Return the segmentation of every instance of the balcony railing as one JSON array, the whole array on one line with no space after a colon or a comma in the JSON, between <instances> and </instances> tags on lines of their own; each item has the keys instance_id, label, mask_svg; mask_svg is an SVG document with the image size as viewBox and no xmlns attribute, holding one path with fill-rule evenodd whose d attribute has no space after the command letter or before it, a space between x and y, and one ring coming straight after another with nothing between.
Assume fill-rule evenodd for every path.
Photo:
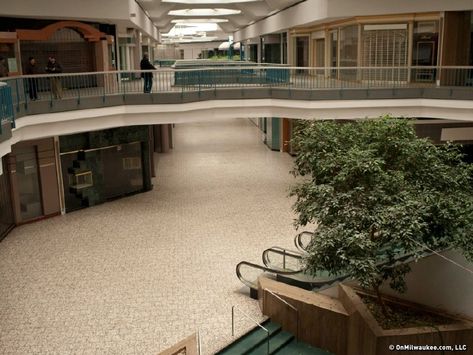
<instances>
[{"instance_id":1,"label":"balcony railing","mask_svg":"<svg viewBox=\"0 0 473 355\"><path fill-rule=\"evenodd\" d=\"M82 99L96 97L104 103L111 98L121 98L124 102L130 96L169 93L179 94L198 93L198 98L202 93L221 92L230 89L241 90L242 96L245 89L254 89L263 88L289 92L306 91L361 89L366 90L386 89L433 88L445 87L458 88L473 89L473 67L460 66L452 67L406 67L337 67L307 68L280 66L260 65L256 66L226 67L209 67L193 69L174 69L166 68L149 71L119 71L61 74L55 75L28 75L1 79L7 86L3 86L1 100L1 119L11 119L13 111L19 115L31 113L30 108L38 105L33 101L46 102L52 107L62 100L71 99L78 103L76 107L65 108L70 110L80 108Z\"/></svg>"},{"instance_id":2,"label":"balcony railing","mask_svg":"<svg viewBox=\"0 0 473 355\"><path fill-rule=\"evenodd\" d=\"M0 135L2 132L2 127L5 121L10 121L13 128L14 126L14 115L13 104L12 100L11 87L5 83L0 82Z\"/></svg>"}]
</instances>

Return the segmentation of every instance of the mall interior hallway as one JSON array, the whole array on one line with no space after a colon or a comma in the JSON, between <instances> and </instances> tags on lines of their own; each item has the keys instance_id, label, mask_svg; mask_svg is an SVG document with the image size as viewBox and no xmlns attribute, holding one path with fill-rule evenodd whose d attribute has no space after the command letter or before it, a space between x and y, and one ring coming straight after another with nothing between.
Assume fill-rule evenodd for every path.
<instances>
[{"instance_id":1,"label":"mall interior hallway","mask_svg":"<svg viewBox=\"0 0 473 355\"><path fill-rule=\"evenodd\" d=\"M259 309L235 275L235 265L242 260L261 263L261 251L274 245L291 248L295 233L288 189L294 179L289 173L293 159L285 153L270 151L261 141L261 132L247 118L216 122L176 125L174 136L175 148L171 153L157 155L156 174L153 191L136 195L17 228L0 243L0 353L5 354L155 354L200 329L204 354L210 354L231 339L231 305L237 305L256 319L260 319ZM239 334L253 326L249 321L238 315L236 327Z\"/></svg>"}]
</instances>

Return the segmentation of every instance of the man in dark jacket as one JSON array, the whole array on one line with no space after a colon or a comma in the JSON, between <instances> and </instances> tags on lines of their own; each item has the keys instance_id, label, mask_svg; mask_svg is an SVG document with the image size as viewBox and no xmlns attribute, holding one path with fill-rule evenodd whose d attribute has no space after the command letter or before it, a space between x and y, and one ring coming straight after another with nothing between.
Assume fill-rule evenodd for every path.
<instances>
[{"instance_id":1,"label":"man in dark jacket","mask_svg":"<svg viewBox=\"0 0 473 355\"><path fill-rule=\"evenodd\" d=\"M7 66L5 62L5 58L1 56L0 57L0 77L7 77L8 75L8 70Z\"/></svg>"},{"instance_id":2,"label":"man in dark jacket","mask_svg":"<svg viewBox=\"0 0 473 355\"><path fill-rule=\"evenodd\" d=\"M152 89L153 81L153 73L151 72L145 72L147 73L142 73L141 76L144 80L144 93L150 93ZM140 63L140 69L143 70L152 70L157 69L150 63L148 53L144 53L143 58Z\"/></svg>"},{"instance_id":3,"label":"man in dark jacket","mask_svg":"<svg viewBox=\"0 0 473 355\"><path fill-rule=\"evenodd\" d=\"M36 78L30 78L26 79L26 84L28 88L29 96L30 100L34 101L38 99L37 90L37 83L38 79ZM38 68L36 65L36 61L34 57L29 57L28 63L25 68L25 74L30 75L35 75L39 74Z\"/></svg>"},{"instance_id":4,"label":"man in dark jacket","mask_svg":"<svg viewBox=\"0 0 473 355\"><path fill-rule=\"evenodd\" d=\"M61 78L56 76L57 77L51 77L51 86L52 92L55 98L57 99L61 99L62 97L62 87ZM57 74L62 73L62 68L60 64L56 61L55 57L51 56L50 56L48 60L47 67L46 65L45 71L50 74Z\"/></svg>"}]
</instances>

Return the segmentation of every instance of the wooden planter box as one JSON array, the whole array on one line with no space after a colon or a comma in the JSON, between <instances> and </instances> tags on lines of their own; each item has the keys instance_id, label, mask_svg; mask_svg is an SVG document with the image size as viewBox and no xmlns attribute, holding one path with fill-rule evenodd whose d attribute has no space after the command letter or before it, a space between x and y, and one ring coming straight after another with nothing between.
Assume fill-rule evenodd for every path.
<instances>
[{"instance_id":1,"label":"wooden planter box","mask_svg":"<svg viewBox=\"0 0 473 355\"><path fill-rule=\"evenodd\" d=\"M359 296L363 291L339 284L339 298L348 313L347 355L382 355L393 354L393 350L396 350L396 346L413 345L434 345L439 346L444 345L456 347L466 347L468 351L473 351L473 322L440 312L434 309L390 297L385 297L385 301L423 310L430 313L435 313L447 318L455 320L453 324L431 327L427 326L385 330L380 326ZM437 355L442 353L438 351L405 351L410 354ZM446 350L445 354L451 352ZM468 352L463 350L465 354Z\"/></svg>"},{"instance_id":2,"label":"wooden planter box","mask_svg":"<svg viewBox=\"0 0 473 355\"><path fill-rule=\"evenodd\" d=\"M198 355L198 339L197 334L193 334L178 343L167 349L159 353L158 355Z\"/></svg>"},{"instance_id":3,"label":"wooden planter box","mask_svg":"<svg viewBox=\"0 0 473 355\"><path fill-rule=\"evenodd\" d=\"M303 289L263 277L259 277L258 282L259 286L258 297L262 313L270 317L272 321L281 324L283 330L287 331L295 335L297 339L318 348L324 349L336 355L347 355L346 347L348 315L340 301L324 295ZM297 309L297 313L268 291L270 290L289 303Z\"/></svg>"}]
</instances>

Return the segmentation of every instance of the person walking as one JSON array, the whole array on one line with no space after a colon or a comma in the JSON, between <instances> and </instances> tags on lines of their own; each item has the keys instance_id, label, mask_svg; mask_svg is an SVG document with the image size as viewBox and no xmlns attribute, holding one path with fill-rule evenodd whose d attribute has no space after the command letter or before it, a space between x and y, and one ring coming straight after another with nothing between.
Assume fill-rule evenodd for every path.
<instances>
[{"instance_id":1,"label":"person walking","mask_svg":"<svg viewBox=\"0 0 473 355\"><path fill-rule=\"evenodd\" d=\"M61 78L57 76L53 76L55 77L51 77L51 89L55 99L61 99L62 97L62 87ZM62 68L60 64L56 61L55 57L51 56L48 59L48 61L47 65L45 69L47 73L52 74L58 74L62 73Z\"/></svg>"},{"instance_id":2,"label":"person walking","mask_svg":"<svg viewBox=\"0 0 473 355\"><path fill-rule=\"evenodd\" d=\"M7 66L5 62L5 58L2 56L0 56L0 77L7 77L8 75L8 70Z\"/></svg>"},{"instance_id":3,"label":"person walking","mask_svg":"<svg viewBox=\"0 0 473 355\"><path fill-rule=\"evenodd\" d=\"M38 99L37 88L37 83L38 79L36 78L27 78L26 81L26 87L27 85L30 100L34 101ZM26 66L25 70L25 74L30 75L35 75L39 74L38 68L36 65L36 61L34 57L29 57L27 66Z\"/></svg>"},{"instance_id":4,"label":"person walking","mask_svg":"<svg viewBox=\"0 0 473 355\"><path fill-rule=\"evenodd\" d=\"M144 93L150 93L152 89L153 81L153 73L151 72L145 72L147 73L142 73L141 76L144 80ZM152 70L157 69L150 63L148 53L144 53L143 58L140 63L140 69L143 70Z\"/></svg>"}]
</instances>

